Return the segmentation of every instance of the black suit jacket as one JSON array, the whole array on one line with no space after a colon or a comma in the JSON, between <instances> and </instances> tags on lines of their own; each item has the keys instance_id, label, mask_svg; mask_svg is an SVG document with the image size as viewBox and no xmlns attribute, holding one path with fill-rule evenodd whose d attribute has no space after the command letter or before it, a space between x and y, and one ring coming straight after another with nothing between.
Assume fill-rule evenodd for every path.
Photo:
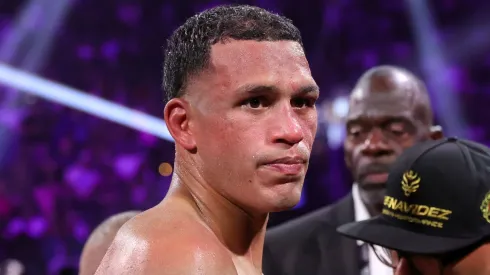
<instances>
[{"instance_id":1,"label":"black suit jacket","mask_svg":"<svg viewBox=\"0 0 490 275\"><path fill-rule=\"evenodd\" d=\"M350 194L333 205L322 208L304 216L273 228L266 233L263 261L263 275L359 275L359 254L356 241L342 236L336 232L336 227L355 220L354 208L352 195Z\"/></svg>"}]
</instances>

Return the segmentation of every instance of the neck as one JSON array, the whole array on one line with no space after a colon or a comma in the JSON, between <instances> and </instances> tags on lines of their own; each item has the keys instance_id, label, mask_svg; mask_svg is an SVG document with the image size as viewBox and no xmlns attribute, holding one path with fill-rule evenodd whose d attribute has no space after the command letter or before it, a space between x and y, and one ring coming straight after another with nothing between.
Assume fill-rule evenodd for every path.
<instances>
[{"instance_id":1,"label":"neck","mask_svg":"<svg viewBox=\"0 0 490 275\"><path fill-rule=\"evenodd\" d=\"M188 165L191 163L179 164L176 159L175 168L171 186L167 196L177 196L183 198L192 205L197 214L225 247L235 256L244 257L252 261L255 266L260 267L262 264L262 254L266 227L268 219L268 214L251 213L238 206L212 188L202 177L195 165Z\"/></svg>"},{"instance_id":2,"label":"neck","mask_svg":"<svg viewBox=\"0 0 490 275\"><path fill-rule=\"evenodd\" d=\"M365 204L369 214L370 214L371 217L374 217L380 215L382 211L382 205Z\"/></svg>"},{"instance_id":3,"label":"neck","mask_svg":"<svg viewBox=\"0 0 490 275\"><path fill-rule=\"evenodd\" d=\"M383 188L366 190L361 186L358 184L359 195L362 202L366 207L368 212L370 215L372 217L380 215L382 211L385 193L385 189Z\"/></svg>"}]
</instances>

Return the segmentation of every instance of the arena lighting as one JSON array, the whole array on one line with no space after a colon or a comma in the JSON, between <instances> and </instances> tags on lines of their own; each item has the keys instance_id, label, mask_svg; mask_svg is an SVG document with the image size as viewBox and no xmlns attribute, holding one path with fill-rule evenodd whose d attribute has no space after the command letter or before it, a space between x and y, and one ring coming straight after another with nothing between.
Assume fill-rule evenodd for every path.
<instances>
[{"instance_id":1,"label":"arena lighting","mask_svg":"<svg viewBox=\"0 0 490 275\"><path fill-rule=\"evenodd\" d=\"M174 142L163 120L149 115L120 105L66 86L14 68L0 62L0 82L8 86L53 102L67 106L90 114L128 127L136 130L148 133L172 142Z\"/></svg>"},{"instance_id":2,"label":"arena lighting","mask_svg":"<svg viewBox=\"0 0 490 275\"><path fill-rule=\"evenodd\" d=\"M349 109L349 101L347 97L340 96L336 98L322 106L324 111L324 115L327 123L327 127L325 129L328 142L330 148L336 149L340 148L343 143L345 136L345 119L348 113Z\"/></svg>"}]
</instances>

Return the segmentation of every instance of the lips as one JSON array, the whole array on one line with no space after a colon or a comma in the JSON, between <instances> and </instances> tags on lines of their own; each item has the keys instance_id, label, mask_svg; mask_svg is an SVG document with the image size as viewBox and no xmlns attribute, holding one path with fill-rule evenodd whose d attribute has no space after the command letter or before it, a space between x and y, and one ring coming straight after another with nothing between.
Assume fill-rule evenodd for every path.
<instances>
[{"instance_id":1,"label":"lips","mask_svg":"<svg viewBox=\"0 0 490 275\"><path fill-rule=\"evenodd\" d=\"M377 163L373 163L372 165L362 167L361 166L359 179L363 182L377 184L385 184L388 179L390 167L390 165L386 164Z\"/></svg>"},{"instance_id":2,"label":"lips","mask_svg":"<svg viewBox=\"0 0 490 275\"><path fill-rule=\"evenodd\" d=\"M364 177L364 181L372 183L384 183L387 181L388 177L388 173L372 173L370 174L366 174Z\"/></svg>"},{"instance_id":3,"label":"lips","mask_svg":"<svg viewBox=\"0 0 490 275\"><path fill-rule=\"evenodd\" d=\"M291 176L298 175L304 171L307 161L306 159L300 156L290 156L292 157L288 157L277 159L264 165L266 167L282 174Z\"/></svg>"}]
</instances>

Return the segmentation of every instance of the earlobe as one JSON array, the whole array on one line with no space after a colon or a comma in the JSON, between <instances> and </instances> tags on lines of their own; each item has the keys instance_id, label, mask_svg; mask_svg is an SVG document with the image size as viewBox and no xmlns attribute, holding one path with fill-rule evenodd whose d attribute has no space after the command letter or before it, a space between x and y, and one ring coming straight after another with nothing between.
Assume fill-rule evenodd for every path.
<instances>
[{"instance_id":1,"label":"earlobe","mask_svg":"<svg viewBox=\"0 0 490 275\"><path fill-rule=\"evenodd\" d=\"M435 126L431 126L430 131L430 138L433 140L438 140L443 138L444 136L442 129L442 127L438 125L433 125Z\"/></svg>"},{"instance_id":2,"label":"earlobe","mask_svg":"<svg viewBox=\"0 0 490 275\"><path fill-rule=\"evenodd\" d=\"M166 123L167 127L175 142L177 144L181 146L187 150L191 151L196 149L196 144L193 136L189 126L190 113L189 110L189 104L184 100L180 98L174 98L169 101L166 105L164 111L164 119Z\"/></svg>"}]
</instances>

